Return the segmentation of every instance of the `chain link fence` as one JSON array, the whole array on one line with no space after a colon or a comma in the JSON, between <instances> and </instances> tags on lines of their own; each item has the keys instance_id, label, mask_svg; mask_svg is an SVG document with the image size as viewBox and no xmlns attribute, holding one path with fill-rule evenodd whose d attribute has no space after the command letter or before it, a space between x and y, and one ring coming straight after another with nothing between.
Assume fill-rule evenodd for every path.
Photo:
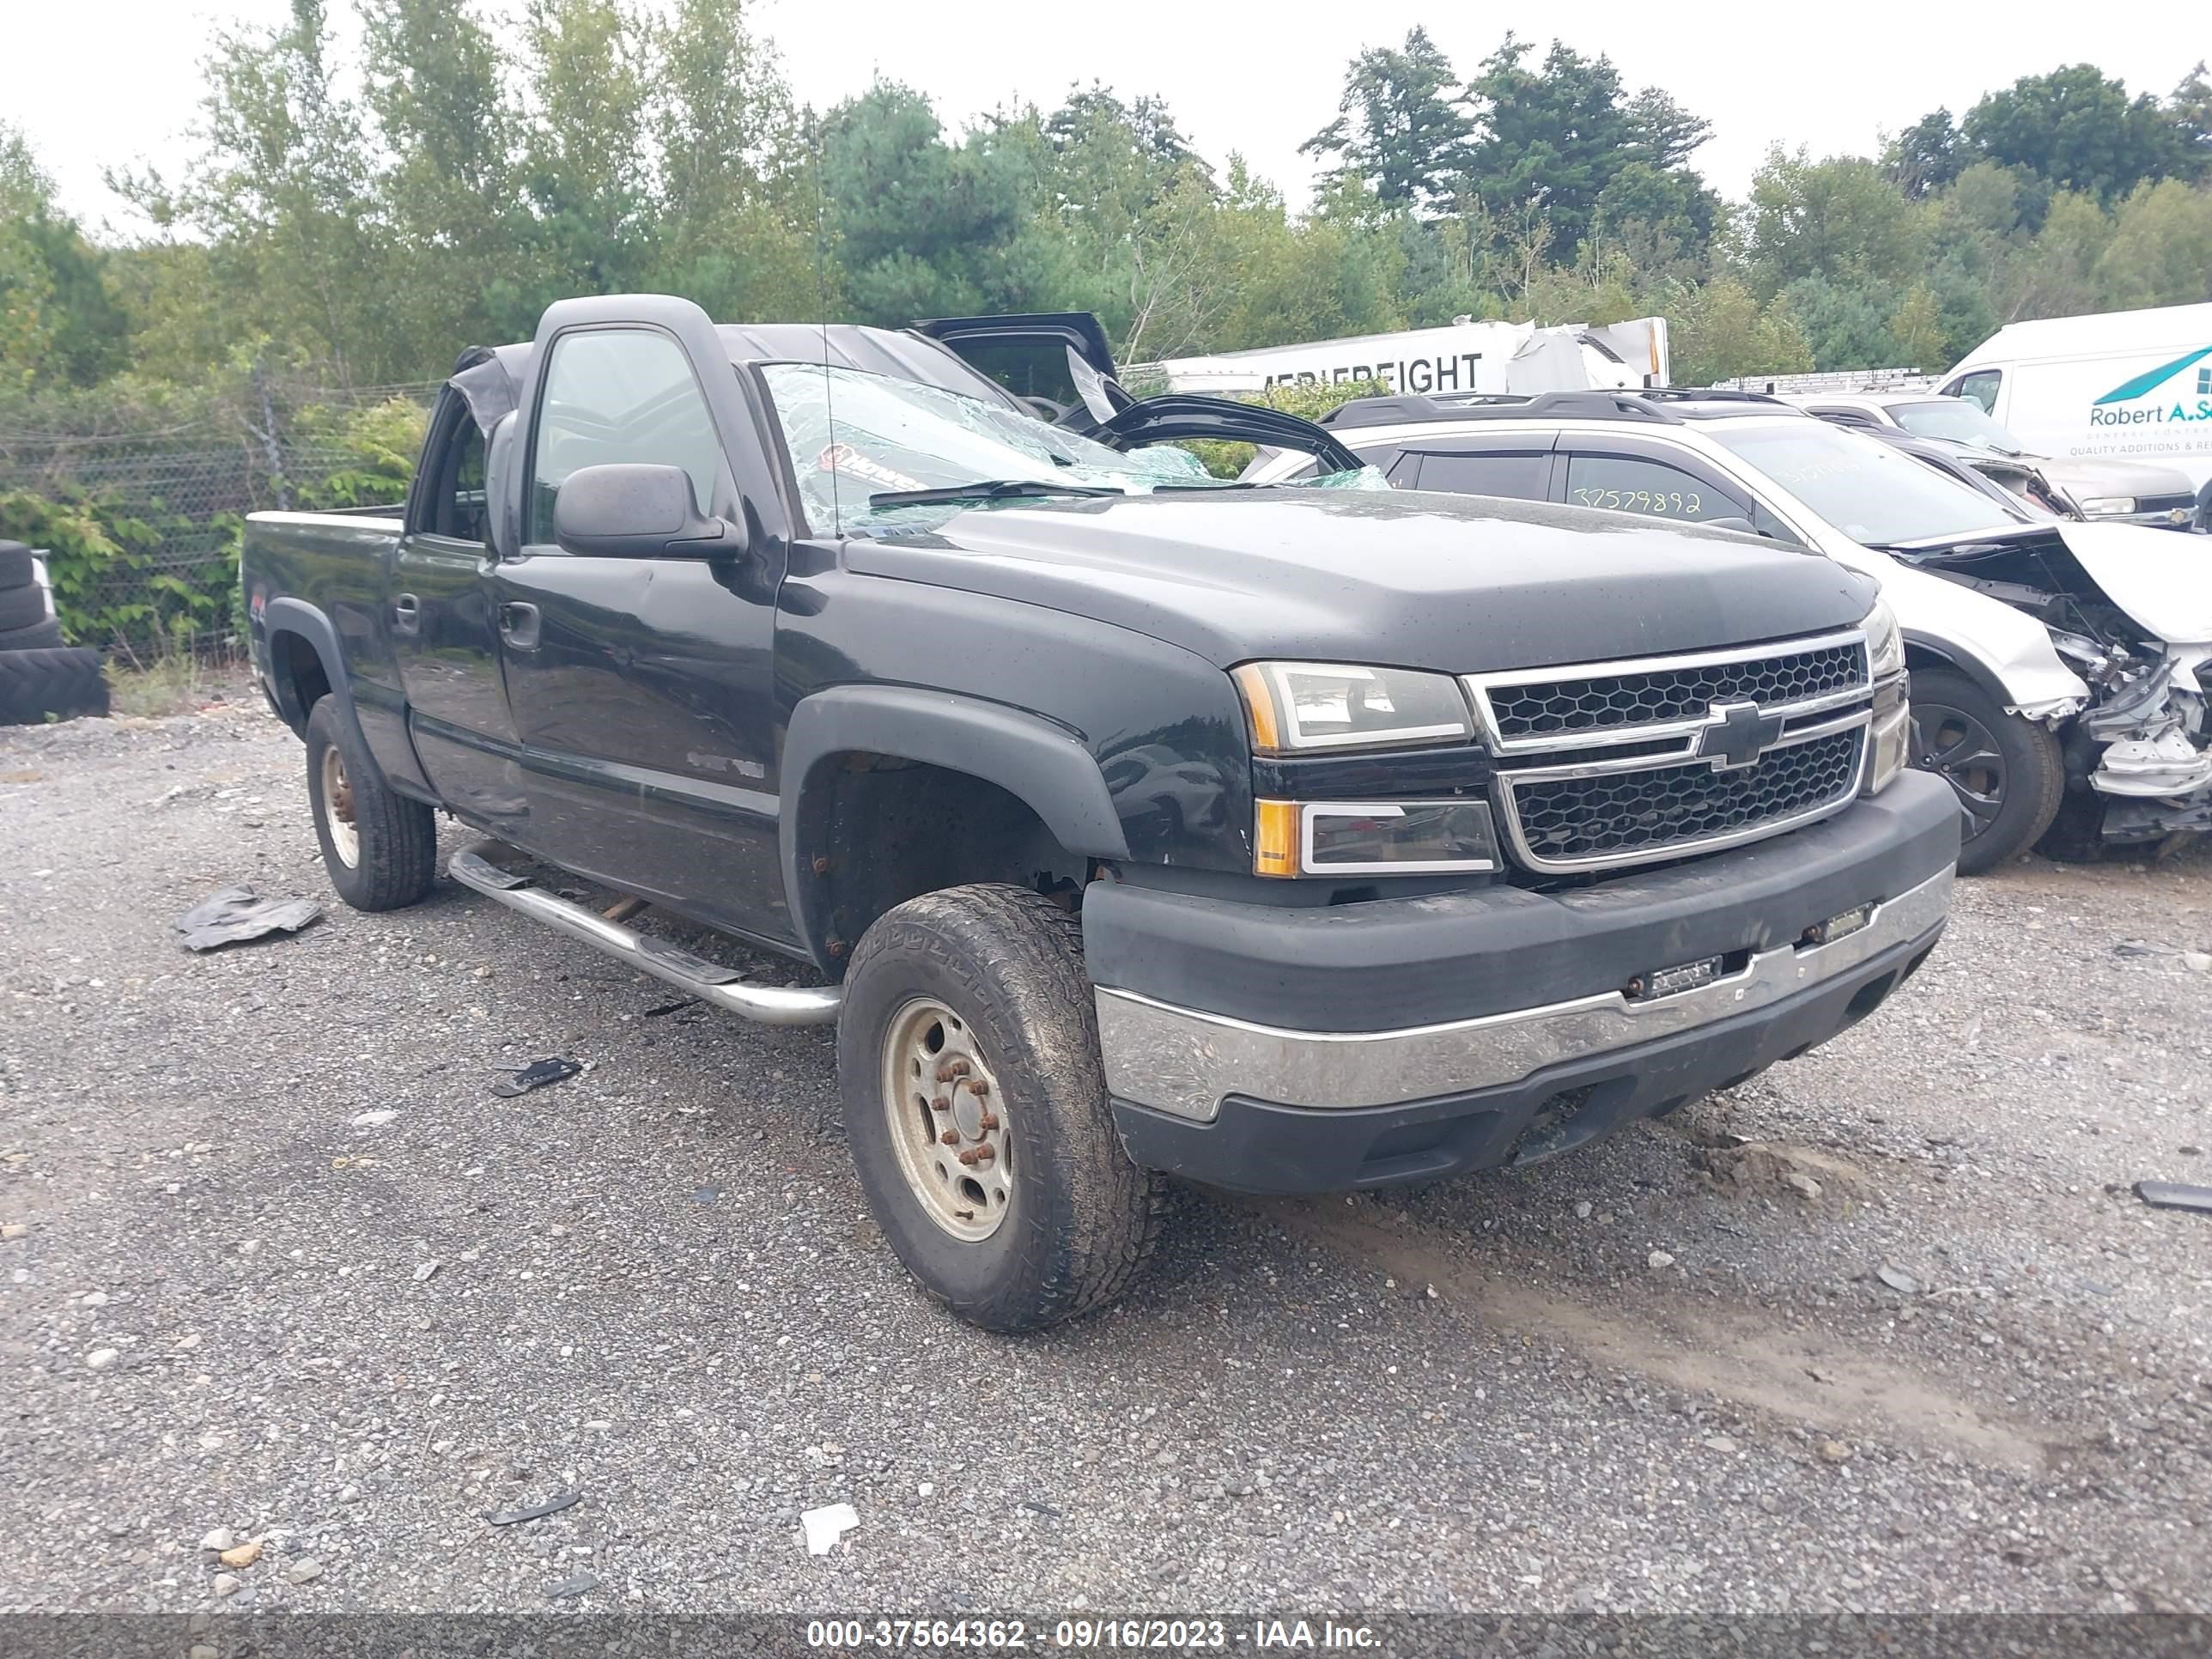
<instances>
[{"instance_id":1,"label":"chain link fence","mask_svg":"<svg viewBox=\"0 0 2212 1659\"><path fill-rule=\"evenodd\" d=\"M64 630L73 641L127 660L185 650L216 654L237 648L236 568L240 531L246 514L266 509L311 510L398 500L403 492L437 382L360 389L277 383L258 376L228 395L210 395L192 418L137 429L85 419L78 429L29 429L0 422L0 535L46 549Z\"/></svg>"}]
</instances>

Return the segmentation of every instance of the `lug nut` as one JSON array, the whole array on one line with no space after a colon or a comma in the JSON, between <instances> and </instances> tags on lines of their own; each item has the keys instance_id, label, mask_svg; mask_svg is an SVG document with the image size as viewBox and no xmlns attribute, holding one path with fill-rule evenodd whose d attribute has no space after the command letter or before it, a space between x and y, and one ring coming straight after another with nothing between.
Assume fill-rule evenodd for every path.
<instances>
[{"instance_id":1,"label":"lug nut","mask_svg":"<svg viewBox=\"0 0 2212 1659\"><path fill-rule=\"evenodd\" d=\"M990 1091L988 1080L979 1078L969 1079L968 1085L971 1092L979 1097L988 1096Z\"/></svg>"},{"instance_id":2,"label":"lug nut","mask_svg":"<svg viewBox=\"0 0 2212 1659\"><path fill-rule=\"evenodd\" d=\"M930 1103L932 1110L939 1113L948 1112L951 1108L951 1102L949 1097L939 1096L934 1098Z\"/></svg>"},{"instance_id":3,"label":"lug nut","mask_svg":"<svg viewBox=\"0 0 2212 1659\"><path fill-rule=\"evenodd\" d=\"M994 1114L986 1111L980 1117L980 1130L986 1133L994 1131L1000 1127L1000 1121Z\"/></svg>"},{"instance_id":4,"label":"lug nut","mask_svg":"<svg viewBox=\"0 0 2212 1659\"><path fill-rule=\"evenodd\" d=\"M957 1153L957 1161L969 1167L993 1162L995 1155L993 1148L988 1146L979 1146Z\"/></svg>"},{"instance_id":5,"label":"lug nut","mask_svg":"<svg viewBox=\"0 0 2212 1659\"><path fill-rule=\"evenodd\" d=\"M939 1135L940 1143L948 1146L957 1146L960 1137L957 1130L949 1128Z\"/></svg>"}]
</instances>

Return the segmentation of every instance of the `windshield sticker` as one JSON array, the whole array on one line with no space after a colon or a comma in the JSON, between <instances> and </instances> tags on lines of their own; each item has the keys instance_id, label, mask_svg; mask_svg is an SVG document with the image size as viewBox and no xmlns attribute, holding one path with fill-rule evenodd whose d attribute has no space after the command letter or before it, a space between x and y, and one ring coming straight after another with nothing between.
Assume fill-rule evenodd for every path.
<instances>
[{"instance_id":1,"label":"windshield sticker","mask_svg":"<svg viewBox=\"0 0 2212 1659\"><path fill-rule=\"evenodd\" d=\"M826 447L815 463L817 471L851 476L888 490L906 490L928 488L923 482L878 462L840 441Z\"/></svg>"}]
</instances>

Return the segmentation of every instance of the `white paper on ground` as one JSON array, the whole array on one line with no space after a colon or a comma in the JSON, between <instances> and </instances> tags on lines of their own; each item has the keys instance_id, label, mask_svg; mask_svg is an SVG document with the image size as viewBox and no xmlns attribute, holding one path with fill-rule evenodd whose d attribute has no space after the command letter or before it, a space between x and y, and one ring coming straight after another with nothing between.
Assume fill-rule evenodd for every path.
<instances>
[{"instance_id":1,"label":"white paper on ground","mask_svg":"<svg viewBox=\"0 0 2212 1659\"><path fill-rule=\"evenodd\" d=\"M860 1518L851 1504L840 1503L805 1511L799 1517L807 1547L811 1553L818 1556L829 1555L842 1534L858 1527Z\"/></svg>"}]
</instances>

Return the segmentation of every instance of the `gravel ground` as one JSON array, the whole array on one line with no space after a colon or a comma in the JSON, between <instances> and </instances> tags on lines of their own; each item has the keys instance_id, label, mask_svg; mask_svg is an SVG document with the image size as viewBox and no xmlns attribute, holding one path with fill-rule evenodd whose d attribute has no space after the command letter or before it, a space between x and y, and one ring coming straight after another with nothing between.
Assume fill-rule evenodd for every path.
<instances>
[{"instance_id":1,"label":"gravel ground","mask_svg":"<svg viewBox=\"0 0 2212 1659\"><path fill-rule=\"evenodd\" d=\"M18 1609L504 1609L584 1607L1219 1611L1269 1606L1516 1610L2212 1610L2211 1218L2143 1206L2136 1179L2212 1180L2212 973L2211 856L2082 871L2033 862L1960 888L1953 932L1929 968L1867 1026L1720 1099L1542 1167L1359 1201L1244 1202L1183 1194L1155 1273L1119 1309L1043 1339L999 1340L952 1322L915 1293L866 1219L845 1157L826 1032L763 1030L705 1011L448 884L418 909L374 918L338 907L317 862L295 740L245 703L172 719L0 733L0 1603ZM173 942L171 920L215 888L242 883L331 906L301 936L191 957ZM493 1067L556 1052L586 1063L581 1076L517 1100L492 1096ZM798 1542L798 1511L845 1500L861 1525L826 1559ZM262 1547L229 1585L202 1539L220 1528ZM494 1528L482 1517L572 1490L582 1501L549 1519Z\"/></svg>"}]
</instances>

